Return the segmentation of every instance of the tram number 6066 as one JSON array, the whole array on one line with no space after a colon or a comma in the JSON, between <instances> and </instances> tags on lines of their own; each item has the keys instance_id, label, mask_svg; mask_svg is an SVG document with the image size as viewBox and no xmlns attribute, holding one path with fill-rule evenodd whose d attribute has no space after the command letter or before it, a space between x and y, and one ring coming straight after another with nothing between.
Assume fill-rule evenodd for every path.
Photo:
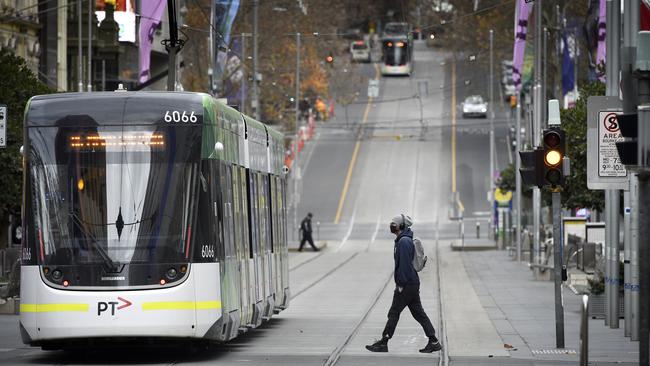
<instances>
[{"instance_id":1,"label":"tram number 6066","mask_svg":"<svg viewBox=\"0 0 650 366\"><path fill-rule=\"evenodd\" d=\"M193 110L189 115L187 111L181 111L175 110L173 111L166 111L164 117L164 121L168 123L172 122L177 123L181 122L184 123L197 123L198 119Z\"/></svg>"},{"instance_id":2,"label":"tram number 6066","mask_svg":"<svg viewBox=\"0 0 650 366\"><path fill-rule=\"evenodd\" d=\"M201 246L201 254L202 258L214 258L215 254L214 246L212 245L205 245Z\"/></svg>"}]
</instances>

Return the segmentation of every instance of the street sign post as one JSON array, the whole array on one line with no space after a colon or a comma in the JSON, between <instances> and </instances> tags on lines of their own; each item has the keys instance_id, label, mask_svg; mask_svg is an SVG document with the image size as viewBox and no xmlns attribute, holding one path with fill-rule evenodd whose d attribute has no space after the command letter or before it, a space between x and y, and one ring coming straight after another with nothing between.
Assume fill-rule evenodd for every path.
<instances>
[{"instance_id":1,"label":"street sign post","mask_svg":"<svg viewBox=\"0 0 650 366\"><path fill-rule=\"evenodd\" d=\"M6 148L6 139L7 119L7 109L6 105L0 104L0 148Z\"/></svg>"},{"instance_id":2,"label":"street sign post","mask_svg":"<svg viewBox=\"0 0 650 366\"><path fill-rule=\"evenodd\" d=\"M621 102L618 97L602 96L593 96L588 98L587 165L587 181L589 189L599 190L608 189L624 190L628 188L628 173L625 167L621 162L616 147L616 142L623 141L617 116L623 112Z\"/></svg>"}]
</instances>

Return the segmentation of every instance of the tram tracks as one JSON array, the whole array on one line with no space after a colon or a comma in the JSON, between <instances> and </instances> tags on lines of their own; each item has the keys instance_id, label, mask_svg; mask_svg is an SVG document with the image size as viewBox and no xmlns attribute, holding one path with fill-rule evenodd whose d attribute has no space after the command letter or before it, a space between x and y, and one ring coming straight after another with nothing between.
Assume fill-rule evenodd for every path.
<instances>
[{"instance_id":1,"label":"tram tracks","mask_svg":"<svg viewBox=\"0 0 650 366\"><path fill-rule=\"evenodd\" d=\"M358 252L355 252L344 260L319 277L314 281L311 282L306 286L301 289L292 296L293 299L297 297L318 284L325 279L334 273L346 264L350 262L353 258L357 256Z\"/></svg>"}]
</instances>

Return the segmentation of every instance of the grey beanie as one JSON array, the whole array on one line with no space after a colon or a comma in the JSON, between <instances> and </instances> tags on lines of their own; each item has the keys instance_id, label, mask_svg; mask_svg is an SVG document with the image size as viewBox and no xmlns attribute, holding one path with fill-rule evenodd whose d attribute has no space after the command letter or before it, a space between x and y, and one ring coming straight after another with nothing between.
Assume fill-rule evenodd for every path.
<instances>
[{"instance_id":1,"label":"grey beanie","mask_svg":"<svg viewBox=\"0 0 650 366\"><path fill-rule=\"evenodd\" d=\"M407 215L400 215L402 214L395 216L391 221L391 223L394 223L398 225L398 226L402 224L403 218L405 222L405 227L411 227L413 223L411 217Z\"/></svg>"}]
</instances>

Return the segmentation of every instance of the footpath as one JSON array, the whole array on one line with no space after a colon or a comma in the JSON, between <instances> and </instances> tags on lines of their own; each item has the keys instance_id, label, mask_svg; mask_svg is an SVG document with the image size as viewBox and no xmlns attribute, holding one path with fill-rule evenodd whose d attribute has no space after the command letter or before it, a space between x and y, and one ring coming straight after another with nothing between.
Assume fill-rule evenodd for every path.
<instances>
[{"instance_id":1,"label":"footpath","mask_svg":"<svg viewBox=\"0 0 650 366\"><path fill-rule=\"evenodd\" d=\"M526 263L513 261L506 251L492 250L454 252L460 256L463 266L475 293L493 325L503 344L503 349L509 353L509 360L503 363L512 364L516 360L521 360L523 364L577 364L579 360L579 336L581 312L580 308L581 296L575 294L566 287L563 292L565 335L565 350L555 349L554 285L552 281L538 281L533 279L533 275ZM589 319L589 365L638 365L638 343L624 337L623 320L619 329L611 329L605 326L603 319ZM446 308L454 305L449 303Z\"/></svg>"}]
</instances>

